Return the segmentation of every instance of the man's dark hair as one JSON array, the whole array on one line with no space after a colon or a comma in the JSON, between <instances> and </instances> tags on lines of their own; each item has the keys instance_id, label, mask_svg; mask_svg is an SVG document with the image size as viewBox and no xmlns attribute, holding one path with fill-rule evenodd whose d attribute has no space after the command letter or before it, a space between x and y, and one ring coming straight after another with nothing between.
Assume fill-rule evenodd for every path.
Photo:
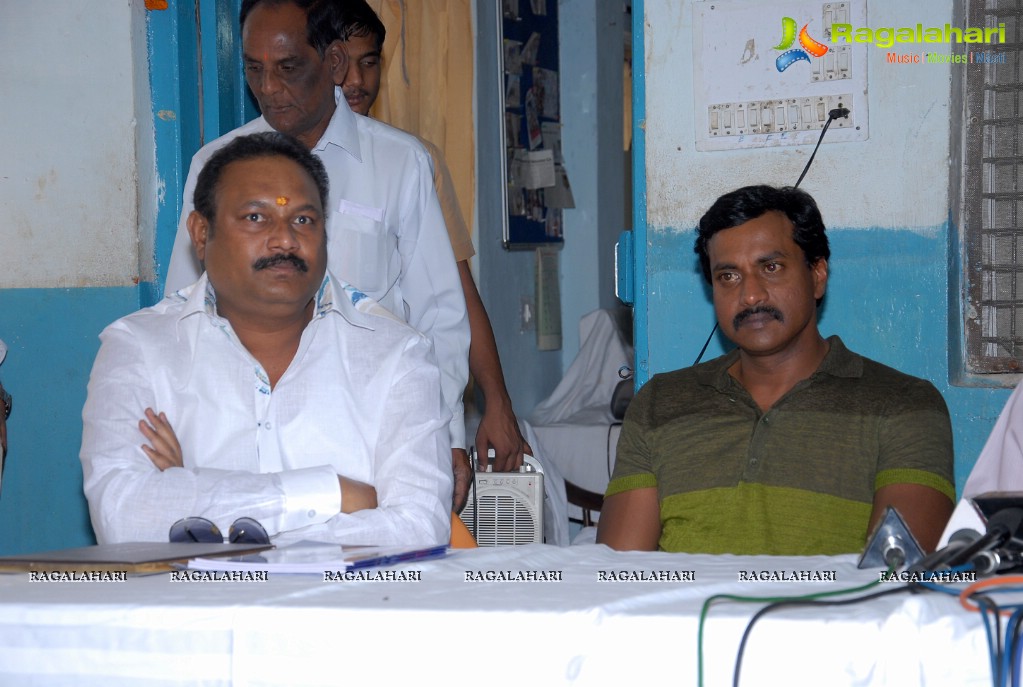
<instances>
[{"instance_id":1,"label":"man's dark hair","mask_svg":"<svg viewBox=\"0 0 1023 687\"><path fill-rule=\"evenodd\" d=\"M303 10L307 16L306 33L307 42L323 57L331 43L340 38L337 27L341 24L339 15L343 10L348 0L243 0L239 15L239 25L243 29L247 18L253 9L260 4L275 6L287 4L292 4Z\"/></svg>"},{"instance_id":2,"label":"man's dark hair","mask_svg":"<svg viewBox=\"0 0 1023 687\"><path fill-rule=\"evenodd\" d=\"M340 7L340 11L335 16L337 22L335 26L337 37L345 41L352 37L373 37L376 41L378 50L382 50L386 34L386 28L376 13L365 0L333 0L333 3Z\"/></svg>"},{"instance_id":3,"label":"man's dark hair","mask_svg":"<svg viewBox=\"0 0 1023 687\"><path fill-rule=\"evenodd\" d=\"M786 215L793 225L793 240L802 249L807 265L812 267L821 258L830 259L830 248L823 221L815 201L808 193L793 187L777 188L765 185L755 185L741 188L719 197L699 221L698 234L694 249L699 258L703 274L711 283L711 272L708 250L709 241L717 232L735 227L757 218L770 211L777 211Z\"/></svg>"},{"instance_id":4,"label":"man's dark hair","mask_svg":"<svg viewBox=\"0 0 1023 687\"><path fill-rule=\"evenodd\" d=\"M316 184L322 208L326 208L329 188L328 177L322 162L297 140L290 136L276 132L262 132L236 138L215 152L206 163L198 176L193 198L194 209L207 219L209 226L208 232L212 235L215 216L217 188L225 168L232 163L257 158L280 156L288 158L303 168Z\"/></svg>"}]
</instances>

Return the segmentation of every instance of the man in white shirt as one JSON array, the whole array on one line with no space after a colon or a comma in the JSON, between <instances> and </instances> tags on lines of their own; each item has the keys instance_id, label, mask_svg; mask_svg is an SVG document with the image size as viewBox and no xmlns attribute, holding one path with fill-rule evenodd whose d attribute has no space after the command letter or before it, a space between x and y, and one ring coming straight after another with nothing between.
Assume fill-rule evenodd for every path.
<instances>
[{"instance_id":1,"label":"man in white shirt","mask_svg":"<svg viewBox=\"0 0 1023 687\"><path fill-rule=\"evenodd\" d=\"M506 386L495 338L489 317L470 270L469 260L475 253L470 234L461 213L445 159L437 146L423 140L433 160L434 181L455 257L469 316L471 339L469 354L469 369L484 399L483 412L475 439L477 454L482 465L488 464L488 449L494 450L493 468L497 471L515 471L523 464L523 454L535 455L520 430ZM345 41L349 59L342 90L349 107L358 114L368 116L378 96L381 84L381 61L386 29L377 15L365 0L334 0L344 6L335 34Z\"/></svg>"},{"instance_id":2,"label":"man in white shirt","mask_svg":"<svg viewBox=\"0 0 1023 687\"><path fill-rule=\"evenodd\" d=\"M339 11L338 3L303 0L244 0L240 15L246 79L264 115L205 146L194 156L185 186L183 208L166 281L168 295L196 280L201 270L189 240L186 224L197 175L213 152L240 135L273 130L294 136L323 161L331 180L331 196L327 209L330 270L427 335L432 342L440 369L443 400L450 413L449 444L453 456L465 453L465 431L461 397L468 378L469 329L465 301L434 186L429 155L414 137L381 123L354 114L334 85L342 82L349 61L343 42L331 39L332 13ZM460 470L459 497L464 499L470 473L462 460L453 461Z\"/></svg>"},{"instance_id":3,"label":"man in white shirt","mask_svg":"<svg viewBox=\"0 0 1023 687\"><path fill-rule=\"evenodd\" d=\"M105 330L88 387L81 457L92 522L99 543L167 540L170 525L182 518L201 515L225 531L237 517L253 517L273 536L357 544L437 544L448 542L452 478L448 462L448 412L441 402L440 375L427 338L327 271L325 212L328 179L320 161L298 142L274 132L236 139L213 155L198 178L187 230L208 271L192 286L174 293L156 305L119 320Z\"/></svg>"},{"instance_id":4,"label":"man in white shirt","mask_svg":"<svg viewBox=\"0 0 1023 687\"><path fill-rule=\"evenodd\" d=\"M1014 492L1023 491L1023 399L1023 384L1018 384L1008 399L964 485L962 496L971 498L990 491L1003 491Z\"/></svg>"}]
</instances>

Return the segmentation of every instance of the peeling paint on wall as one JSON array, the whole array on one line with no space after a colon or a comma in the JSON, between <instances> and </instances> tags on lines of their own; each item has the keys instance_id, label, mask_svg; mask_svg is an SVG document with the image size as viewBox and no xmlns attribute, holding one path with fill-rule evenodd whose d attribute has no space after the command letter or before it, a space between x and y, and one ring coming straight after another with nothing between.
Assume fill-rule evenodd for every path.
<instances>
[{"instance_id":1,"label":"peeling paint on wall","mask_svg":"<svg viewBox=\"0 0 1023 687\"><path fill-rule=\"evenodd\" d=\"M138 220L136 181L135 111L131 31L134 11L141 11L139 3L74 3L63 12L41 14L32 3L7 3L3 8L4 40L0 45L0 62L18 66L4 72L5 105L0 133L0 203L8 219L0 225L0 245L17 248L0 251L0 289L128 285L138 272L137 242Z\"/></svg>"}]
</instances>

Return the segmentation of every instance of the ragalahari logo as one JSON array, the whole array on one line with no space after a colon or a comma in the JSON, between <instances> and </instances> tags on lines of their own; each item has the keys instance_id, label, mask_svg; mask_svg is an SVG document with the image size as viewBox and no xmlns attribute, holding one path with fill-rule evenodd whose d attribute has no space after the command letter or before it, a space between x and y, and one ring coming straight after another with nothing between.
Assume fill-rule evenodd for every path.
<instances>
[{"instance_id":1,"label":"ragalahari logo","mask_svg":"<svg viewBox=\"0 0 1023 687\"><path fill-rule=\"evenodd\" d=\"M798 40L801 48L789 49L797 38L797 23L792 17L782 17L782 23L783 35L780 43L773 49L785 51L776 58L776 67L778 72L783 72L793 64L801 60L810 61L810 56L820 58L829 52L829 47L813 39L808 32L808 24L803 26L798 33Z\"/></svg>"}]
</instances>

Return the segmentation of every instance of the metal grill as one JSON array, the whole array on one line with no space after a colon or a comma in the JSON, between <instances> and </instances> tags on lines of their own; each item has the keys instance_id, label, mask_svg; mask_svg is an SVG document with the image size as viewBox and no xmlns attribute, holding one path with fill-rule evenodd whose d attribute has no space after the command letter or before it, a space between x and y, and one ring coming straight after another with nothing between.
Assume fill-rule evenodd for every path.
<instances>
[{"instance_id":1,"label":"metal grill","mask_svg":"<svg viewBox=\"0 0 1023 687\"><path fill-rule=\"evenodd\" d=\"M461 516L476 539L479 546L503 546L529 544L537 541L535 534L537 530L535 517L525 505L512 495L496 494L487 494L479 497L478 532L473 531L473 503L471 498Z\"/></svg>"},{"instance_id":2,"label":"metal grill","mask_svg":"<svg viewBox=\"0 0 1023 687\"><path fill-rule=\"evenodd\" d=\"M1023 0L976 0L969 3L969 25L994 27L1004 22L1006 42L964 46L978 58L983 55L984 62L965 65L967 118L965 130L964 175L965 229L967 280L970 302L965 321L968 372L979 373L1019 372L1023 359L1023 226L1023 189L1020 185L1023 154Z\"/></svg>"}]
</instances>

